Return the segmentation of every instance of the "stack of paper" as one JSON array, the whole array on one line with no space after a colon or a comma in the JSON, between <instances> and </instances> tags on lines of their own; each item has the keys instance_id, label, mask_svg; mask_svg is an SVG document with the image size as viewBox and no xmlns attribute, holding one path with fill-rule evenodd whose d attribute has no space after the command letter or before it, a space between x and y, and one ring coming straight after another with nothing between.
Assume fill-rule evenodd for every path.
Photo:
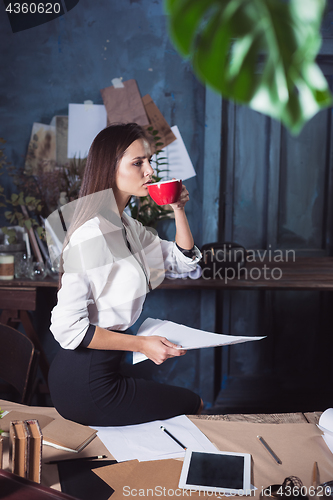
<instances>
[{"instance_id":1,"label":"stack of paper","mask_svg":"<svg viewBox=\"0 0 333 500\"><path fill-rule=\"evenodd\" d=\"M187 448L199 451L216 451L216 448L202 432L184 415L165 420L158 420L142 424L116 427L94 427L98 432L98 436L113 456L119 462L133 460L145 461L183 457L186 451L164 432L160 429L162 425L177 439Z\"/></svg>"},{"instance_id":2,"label":"stack of paper","mask_svg":"<svg viewBox=\"0 0 333 500\"><path fill-rule=\"evenodd\" d=\"M183 349L187 350L207 347L211 347L234 344L263 339L264 337L236 336L212 333L192 328L169 321L149 318L147 318L143 323L139 329L137 335L149 336L154 335L167 338L169 341L180 346L179 349ZM136 352L133 355L133 364L143 361L148 358L144 354Z\"/></svg>"}]
</instances>

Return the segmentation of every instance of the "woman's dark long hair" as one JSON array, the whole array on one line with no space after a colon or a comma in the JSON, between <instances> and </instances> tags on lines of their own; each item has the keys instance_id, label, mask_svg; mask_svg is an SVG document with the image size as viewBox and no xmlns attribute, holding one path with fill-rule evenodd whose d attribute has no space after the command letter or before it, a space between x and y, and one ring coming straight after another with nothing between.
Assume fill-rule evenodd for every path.
<instances>
[{"instance_id":1,"label":"woman's dark long hair","mask_svg":"<svg viewBox=\"0 0 333 500\"><path fill-rule=\"evenodd\" d=\"M95 193L99 193L115 187L116 170L126 150L135 140L142 139L148 140L147 136L143 128L135 123L129 123L127 124L121 124L111 125L102 130L95 138L90 148L79 194L79 199ZM73 219L73 223L70 229L70 234L88 220L93 217L102 209L104 204L108 202L102 195L95 198L98 200L97 206L91 202L92 197L88 198L88 203L79 203Z\"/></svg>"},{"instance_id":2,"label":"woman's dark long hair","mask_svg":"<svg viewBox=\"0 0 333 500\"><path fill-rule=\"evenodd\" d=\"M107 190L114 188L117 168L127 148L135 141L139 139L143 139L150 143L150 140L145 131L142 127L135 123L111 125L102 130L95 138L90 148L83 177L78 199L71 224L68 230L64 241L63 250L68 243L73 232L86 222L104 210L110 208L110 194ZM63 258L61 258L59 285L63 272ZM98 193L98 196L88 196Z\"/></svg>"}]
</instances>

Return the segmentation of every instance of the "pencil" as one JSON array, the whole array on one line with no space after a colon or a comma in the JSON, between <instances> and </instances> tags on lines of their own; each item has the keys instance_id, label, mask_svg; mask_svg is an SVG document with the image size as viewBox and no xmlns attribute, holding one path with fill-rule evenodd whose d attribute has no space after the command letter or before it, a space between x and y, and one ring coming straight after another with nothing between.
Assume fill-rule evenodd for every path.
<instances>
[{"instance_id":1,"label":"pencil","mask_svg":"<svg viewBox=\"0 0 333 500\"><path fill-rule=\"evenodd\" d=\"M277 456L275 453L270 447L267 443L262 437L258 435L257 437L258 439L269 453L276 462L277 464L281 465L282 463L282 462Z\"/></svg>"},{"instance_id":2,"label":"pencil","mask_svg":"<svg viewBox=\"0 0 333 500\"><path fill-rule=\"evenodd\" d=\"M92 456L73 458L69 459L57 460L45 462L45 464L56 464L66 462L73 462L89 460L100 459L107 458L107 456L105 455L101 455L99 456Z\"/></svg>"},{"instance_id":3,"label":"pencil","mask_svg":"<svg viewBox=\"0 0 333 500\"><path fill-rule=\"evenodd\" d=\"M319 472L318 463L316 462L314 462L313 470L312 481L312 485L316 488L318 488L319 482L320 482L319 477Z\"/></svg>"},{"instance_id":4,"label":"pencil","mask_svg":"<svg viewBox=\"0 0 333 500\"><path fill-rule=\"evenodd\" d=\"M180 441L167 430L164 426L160 426L160 429L163 431L171 438L180 446L185 450L187 449Z\"/></svg>"}]
</instances>

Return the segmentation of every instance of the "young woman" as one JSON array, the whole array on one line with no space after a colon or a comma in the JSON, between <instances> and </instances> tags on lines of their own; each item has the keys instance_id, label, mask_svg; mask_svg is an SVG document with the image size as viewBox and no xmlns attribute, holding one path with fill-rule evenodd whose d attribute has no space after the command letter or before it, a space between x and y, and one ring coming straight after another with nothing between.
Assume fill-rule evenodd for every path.
<instances>
[{"instance_id":1,"label":"young woman","mask_svg":"<svg viewBox=\"0 0 333 500\"><path fill-rule=\"evenodd\" d=\"M57 305L52 311L51 331L61 346L50 368L49 379L50 394L55 407L65 418L84 424L97 426L126 425L167 418L182 414L196 414L202 409L202 402L199 396L187 389L125 376L121 371L121 362L125 351L142 352L157 365L169 358L186 354L165 338L134 336L125 332L140 316L147 291L157 286L163 280L165 268L173 272L192 271L200 258L200 251L195 247L184 209L189 197L188 191L183 187L179 200L172 205L175 214L176 232L175 242L164 241L126 214L124 210L132 195L140 197L147 195L153 172L150 162L151 152L144 130L135 123L123 125L112 125L101 131L94 140L89 152L79 197L65 241L62 257L63 266Z\"/></svg>"}]
</instances>

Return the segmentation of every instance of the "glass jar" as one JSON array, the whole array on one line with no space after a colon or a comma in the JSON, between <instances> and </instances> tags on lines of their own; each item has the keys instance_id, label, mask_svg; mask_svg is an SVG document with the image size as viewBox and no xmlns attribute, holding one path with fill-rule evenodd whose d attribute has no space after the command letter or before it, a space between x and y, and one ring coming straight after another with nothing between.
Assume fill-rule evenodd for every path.
<instances>
[{"instance_id":1,"label":"glass jar","mask_svg":"<svg viewBox=\"0 0 333 500\"><path fill-rule=\"evenodd\" d=\"M6 253L0 253L0 280L10 280L14 279L14 255L13 255Z\"/></svg>"}]
</instances>

